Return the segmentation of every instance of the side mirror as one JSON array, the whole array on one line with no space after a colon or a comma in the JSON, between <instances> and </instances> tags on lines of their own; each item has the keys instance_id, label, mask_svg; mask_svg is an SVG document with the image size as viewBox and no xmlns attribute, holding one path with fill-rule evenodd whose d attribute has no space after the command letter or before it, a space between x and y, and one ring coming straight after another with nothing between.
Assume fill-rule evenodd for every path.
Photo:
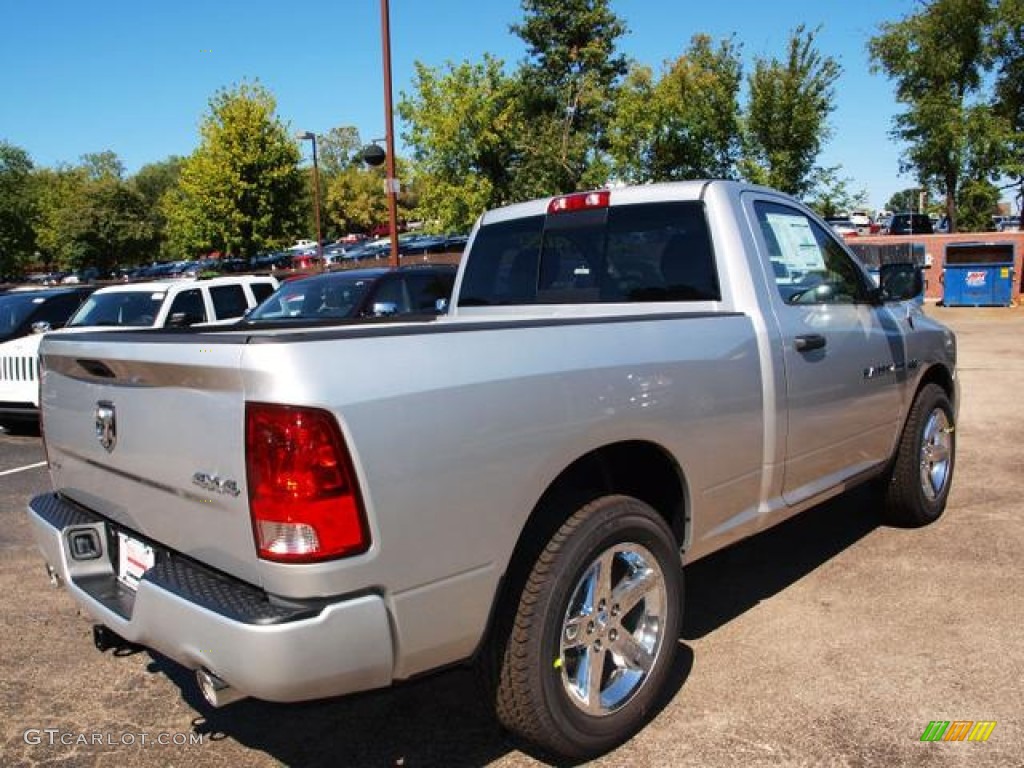
<instances>
[{"instance_id":1,"label":"side mirror","mask_svg":"<svg viewBox=\"0 0 1024 768\"><path fill-rule=\"evenodd\" d=\"M31 330L33 334L43 334L51 331L52 327L49 321L37 321L31 324Z\"/></svg>"},{"instance_id":2,"label":"side mirror","mask_svg":"<svg viewBox=\"0 0 1024 768\"><path fill-rule=\"evenodd\" d=\"M383 302L376 302L373 304L371 314L376 317L392 316L398 314L398 303L385 301Z\"/></svg>"},{"instance_id":3,"label":"side mirror","mask_svg":"<svg viewBox=\"0 0 1024 768\"><path fill-rule=\"evenodd\" d=\"M203 321L203 318L197 315L185 312L177 312L170 315L167 323L169 327L181 328L190 326Z\"/></svg>"},{"instance_id":4,"label":"side mirror","mask_svg":"<svg viewBox=\"0 0 1024 768\"><path fill-rule=\"evenodd\" d=\"M899 302L911 300L921 295L924 290L924 279L922 269L914 264L903 263L882 265L879 272L880 299L885 302Z\"/></svg>"}]
</instances>

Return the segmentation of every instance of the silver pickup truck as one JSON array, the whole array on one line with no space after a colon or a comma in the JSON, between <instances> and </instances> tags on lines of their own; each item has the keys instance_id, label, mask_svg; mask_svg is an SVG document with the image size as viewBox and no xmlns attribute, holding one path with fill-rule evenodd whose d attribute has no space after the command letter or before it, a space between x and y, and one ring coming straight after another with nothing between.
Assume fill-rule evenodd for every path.
<instances>
[{"instance_id":1,"label":"silver pickup truck","mask_svg":"<svg viewBox=\"0 0 1024 768\"><path fill-rule=\"evenodd\" d=\"M955 336L908 300L919 292L921 275L910 266L884 270L877 285L823 221L797 202L769 189L712 180L612 189L535 201L487 212L475 227L446 313L397 319L245 321L231 328L48 336L42 345L42 413L53 492L31 500L28 513L51 575L97 623L97 645L123 640L153 648L194 671L206 698L216 706L247 696L286 703L382 687L454 663L475 662L502 725L555 755L580 759L608 750L641 727L666 683L681 627L683 565L765 529L860 482L872 481L891 521L922 526L943 514L954 470L957 393Z\"/></svg>"}]
</instances>

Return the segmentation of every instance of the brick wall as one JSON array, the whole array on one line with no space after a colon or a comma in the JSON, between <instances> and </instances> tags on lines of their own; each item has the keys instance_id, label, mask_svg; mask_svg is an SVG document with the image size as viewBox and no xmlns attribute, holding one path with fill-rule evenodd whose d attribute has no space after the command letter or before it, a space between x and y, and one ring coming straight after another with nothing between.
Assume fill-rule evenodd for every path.
<instances>
[{"instance_id":1,"label":"brick wall","mask_svg":"<svg viewBox=\"0 0 1024 768\"><path fill-rule=\"evenodd\" d=\"M941 278L947 245L951 243L976 242L993 243L1014 243L1014 272L1012 296L1016 299L1022 292L1022 257L1024 257L1024 232L976 232L970 233L924 235L876 235L851 238L848 243L879 244L918 243L924 245L926 254L930 256L931 267L925 270L926 288L926 299L937 301L943 299L943 282Z\"/></svg>"}]
</instances>

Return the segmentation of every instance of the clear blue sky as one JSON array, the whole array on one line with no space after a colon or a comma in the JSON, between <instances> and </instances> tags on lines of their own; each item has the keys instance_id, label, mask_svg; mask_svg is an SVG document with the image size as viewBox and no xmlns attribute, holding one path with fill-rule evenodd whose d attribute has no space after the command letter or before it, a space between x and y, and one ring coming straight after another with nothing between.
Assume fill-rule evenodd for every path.
<instances>
[{"instance_id":1,"label":"clear blue sky","mask_svg":"<svg viewBox=\"0 0 1024 768\"><path fill-rule=\"evenodd\" d=\"M293 129L322 132L339 125L356 125L364 141L384 134L380 4L375 0L311 0L295 4L262 0L132 0L11 0L4 9L6 33L0 51L0 138L27 150L38 167L76 162L83 153L114 150L132 174L144 164L190 153L198 143L198 126L210 96L221 87L257 78L277 96L279 116ZM819 161L825 165L840 165L857 189L867 189L872 206L882 206L894 192L913 185L913 179L898 176L898 148L888 136L896 106L891 85L883 75L871 75L865 45L882 21L899 19L912 10L914 0L861 0L855 4L816 0L698 2L694 0L612 0L612 8L629 26L620 48L629 56L656 69L683 52L693 34L703 32L717 39L733 35L742 46L747 72L755 55L783 57L789 32L799 24L821 28L818 49L838 59L843 67L831 122L834 133ZM440 67L447 61L479 61L487 51L513 65L525 57L522 42L509 31L509 25L522 19L520 0L390 0L395 97L410 89L414 61Z\"/></svg>"}]
</instances>

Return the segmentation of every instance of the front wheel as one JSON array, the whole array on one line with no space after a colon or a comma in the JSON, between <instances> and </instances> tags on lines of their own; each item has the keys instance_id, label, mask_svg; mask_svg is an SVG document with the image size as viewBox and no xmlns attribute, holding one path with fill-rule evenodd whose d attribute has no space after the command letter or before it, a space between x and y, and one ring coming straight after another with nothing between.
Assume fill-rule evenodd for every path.
<instances>
[{"instance_id":1,"label":"front wheel","mask_svg":"<svg viewBox=\"0 0 1024 768\"><path fill-rule=\"evenodd\" d=\"M508 730L552 753L569 759L584 759L605 752L630 737L648 718L668 677L677 648L682 608L682 568L675 538L663 518L647 504L629 497L608 495L580 508L558 529L538 556L520 593L515 615L500 658L495 703L499 719Z\"/></svg>"},{"instance_id":2,"label":"front wheel","mask_svg":"<svg viewBox=\"0 0 1024 768\"><path fill-rule=\"evenodd\" d=\"M955 461L956 438L951 404L945 391L936 384L927 384L916 396L900 441L888 481L885 497L885 510L887 518L895 524L916 527L931 523L941 515L945 508L951 486Z\"/></svg>"}]
</instances>

